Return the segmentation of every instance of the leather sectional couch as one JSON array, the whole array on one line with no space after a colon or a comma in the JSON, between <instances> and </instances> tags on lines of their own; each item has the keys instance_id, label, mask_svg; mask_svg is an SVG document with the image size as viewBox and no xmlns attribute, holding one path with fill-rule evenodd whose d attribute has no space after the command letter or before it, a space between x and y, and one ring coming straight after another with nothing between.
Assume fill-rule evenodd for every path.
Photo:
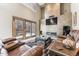
<instances>
[{"instance_id":1,"label":"leather sectional couch","mask_svg":"<svg viewBox=\"0 0 79 59\"><path fill-rule=\"evenodd\" d=\"M69 34L70 37L74 40L76 44L76 48L78 52L77 51L77 55L79 55L79 30L71 30Z\"/></svg>"},{"instance_id":2,"label":"leather sectional couch","mask_svg":"<svg viewBox=\"0 0 79 59\"><path fill-rule=\"evenodd\" d=\"M4 42L3 40L4 46L4 47L7 51L9 56L39 56L43 55L43 46L42 45L38 45L31 48L32 47L27 48L29 47L23 42L17 42L19 41L15 38L10 38L6 39Z\"/></svg>"}]
</instances>

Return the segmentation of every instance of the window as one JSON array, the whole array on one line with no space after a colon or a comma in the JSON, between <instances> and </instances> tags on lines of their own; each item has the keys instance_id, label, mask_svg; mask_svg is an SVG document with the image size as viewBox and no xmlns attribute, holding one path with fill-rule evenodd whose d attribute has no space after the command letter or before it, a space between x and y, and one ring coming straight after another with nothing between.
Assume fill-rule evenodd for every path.
<instances>
[{"instance_id":1,"label":"window","mask_svg":"<svg viewBox=\"0 0 79 59\"><path fill-rule=\"evenodd\" d=\"M31 22L26 22L26 37L27 37L31 36L31 32L32 28Z\"/></svg>"},{"instance_id":2,"label":"window","mask_svg":"<svg viewBox=\"0 0 79 59\"><path fill-rule=\"evenodd\" d=\"M31 37L36 36L36 32L35 34L36 30L36 22L31 21L21 18L13 16L12 29L12 33L14 37L27 38Z\"/></svg>"},{"instance_id":3,"label":"window","mask_svg":"<svg viewBox=\"0 0 79 59\"><path fill-rule=\"evenodd\" d=\"M33 22L32 24L32 35L33 35L37 34L35 33L36 29L35 31L36 27L36 26Z\"/></svg>"},{"instance_id":4,"label":"window","mask_svg":"<svg viewBox=\"0 0 79 59\"><path fill-rule=\"evenodd\" d=\"M26 37L35 36L36 35L35 30L36 28L35 23L31 22L27 22L26 20Z\"/></svg>"},{"instance_id":5,"label":"window","mask_svg":"<svg viewBox=\"0 0 79 59\"><path fill-rule=\"evenodd\" d=\"M23 21L19 20L15 20L16 26L16 36L19 36L23 35L23 28L24 30L23 25Z\"/></svg>"}]
</instances>

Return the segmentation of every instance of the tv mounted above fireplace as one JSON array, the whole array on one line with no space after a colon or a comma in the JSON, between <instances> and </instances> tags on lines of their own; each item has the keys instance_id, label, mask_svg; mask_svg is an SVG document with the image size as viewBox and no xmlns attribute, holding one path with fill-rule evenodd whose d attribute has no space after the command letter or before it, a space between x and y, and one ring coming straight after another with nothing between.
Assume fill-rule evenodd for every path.
<instances>
[{"instance_id":1,"label":"tv mounted above fireplace","mask_svg":"<svg viewBox=\"0 0 79 59\"><path fill-rule=\"evenodd\" d=\"M46 19L46 25L57 25L57 17L51 17L53 18Z\"/></svg>"}]
</instances>

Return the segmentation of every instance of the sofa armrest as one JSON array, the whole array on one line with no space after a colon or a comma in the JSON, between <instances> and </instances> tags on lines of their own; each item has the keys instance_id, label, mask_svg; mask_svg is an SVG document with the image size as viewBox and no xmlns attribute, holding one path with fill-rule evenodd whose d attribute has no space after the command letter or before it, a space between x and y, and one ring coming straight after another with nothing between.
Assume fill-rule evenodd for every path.
<instances>
[{"instance_id":1,"label":"sofa armrest","mask_svg":"<svg viewBox=\"0 0 79 59\"><path fill-rule=\"evenodd\" d=\"M79 55L79 48L76 48L76 51L75 53L78 57Z\"/></svg>"},{"instance_id":2,"label":"sofa armrest","mask_svg":"<svg viewBox=\"0 0 79 59\"><path fill-rule=\"evenodd\" d=\"M9 52L15 49L20 46L26 44L21 42L16 43L14 42L8 45L6 43L4 46L8 52Z\"/></svg>"},{"instance_id":3,"label":"sofa armrest","mask_svg":"<svg viewBox=\"0 0 79 59\"><path fill-rule=\"evenodd\" d=\"M16 38L6 38L8 39L4 39L3 43L5 44L9 42L17 40Z\"/></svg>"}]
</instances>

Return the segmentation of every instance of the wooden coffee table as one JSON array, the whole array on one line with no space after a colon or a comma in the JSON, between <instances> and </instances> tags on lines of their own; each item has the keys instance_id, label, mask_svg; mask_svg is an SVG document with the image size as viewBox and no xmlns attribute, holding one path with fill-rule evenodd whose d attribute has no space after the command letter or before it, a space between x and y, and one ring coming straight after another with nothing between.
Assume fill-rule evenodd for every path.
<instances>
[{"instance_id":1,"label":"wooden coffee table","mask_svg":"<svg viewBox=\"0 0 79 59\"><path fill-rule=\"evenodd\" d=\"M53 42L49 45L47 49L52 52L59 54L62 56L74 56L78 53L79 49L74 48L76 49L72 50L70 50L63 47L63 42L62 44L63 39L61 38L59 38Z\"/></svg>"}]
</instances>

